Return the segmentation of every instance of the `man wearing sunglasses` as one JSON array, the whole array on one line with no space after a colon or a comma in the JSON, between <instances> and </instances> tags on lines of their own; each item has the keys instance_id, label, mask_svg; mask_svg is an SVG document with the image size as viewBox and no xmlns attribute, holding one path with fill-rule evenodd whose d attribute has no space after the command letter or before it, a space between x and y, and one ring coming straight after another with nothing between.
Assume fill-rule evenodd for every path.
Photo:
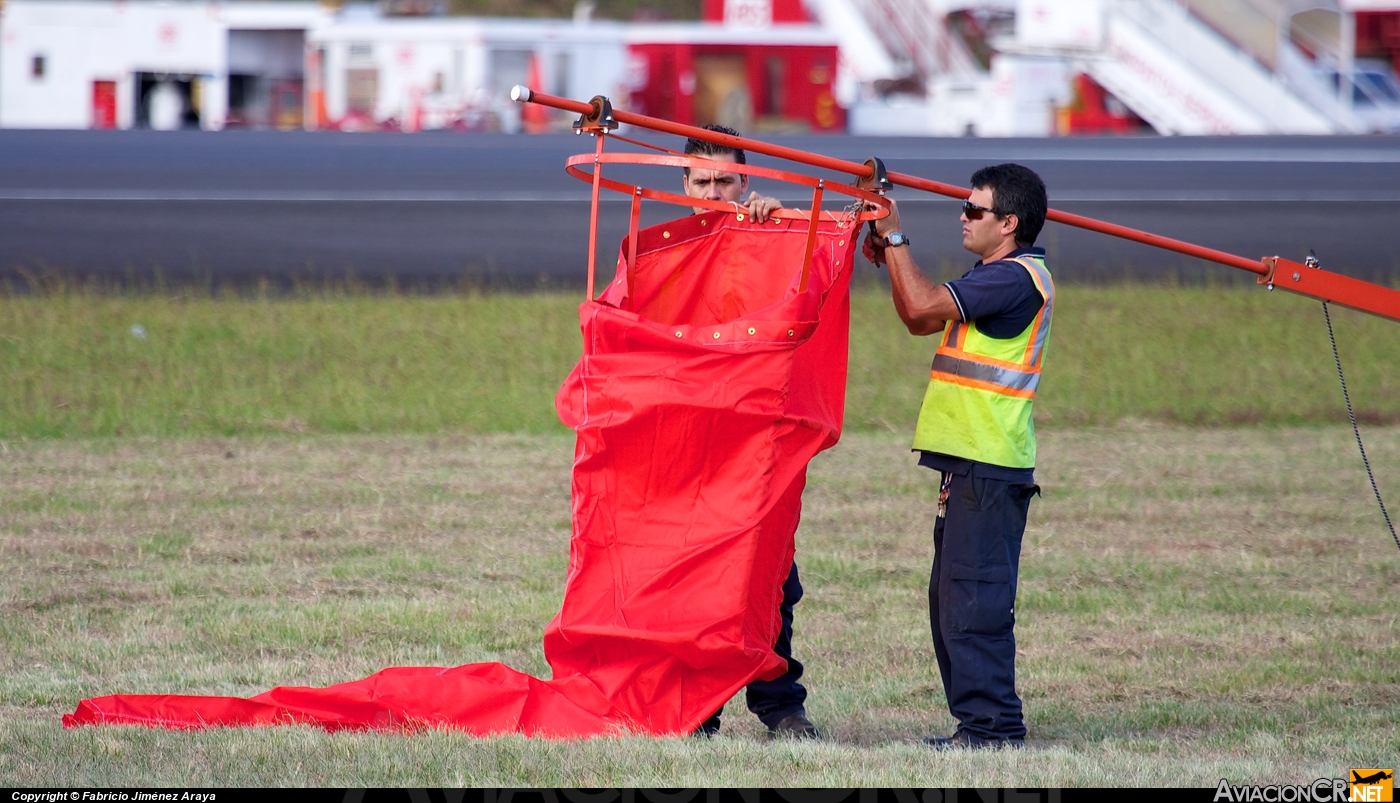
<instances>
[{"instance_id":1,"label":"man wearing sunglasses","mask_svg":"<svg viewBox=\"0 0 1400 803\"><path fill-rule=\"evenodd\" d=\"M924 743L938 750L1023 746L1026 731L1014 680L1014 612L1020 552L1030 497L1040 491L1034 481L1035 441L1031 407L1038 384L1054 305L1054 290L1043 249L1032 247L1046 218L1047 198L1043 182L1031 169L1005 163L980 169L971 177L971 194L962 207L962 245L981 259L959 279L941 285L928 281L911 258L895 204L863 246L869 259L889 266L894 307L911 334L922 336L943 332L916 427L913 449L920 454L920 465L939 471L942 477L933 532L935 554L929 588L929 612L935 653L950 712L959 723L952 737L924 737Z\"/></svg>"}]
</instances>

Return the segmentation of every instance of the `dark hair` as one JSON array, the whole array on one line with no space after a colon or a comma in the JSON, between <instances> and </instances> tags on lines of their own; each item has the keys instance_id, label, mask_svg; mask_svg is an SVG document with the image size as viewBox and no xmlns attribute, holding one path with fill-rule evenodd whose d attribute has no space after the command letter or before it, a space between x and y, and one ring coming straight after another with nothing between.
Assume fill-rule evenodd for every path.
<instances>
[{"instance_id":1,"label":"dark hair","mask_svg":"<svg viewBox=\"0 0 1400 803\"><path fill-rule=\"evenodd\" d=\"M1045 222L1048 205L1046 188L1040 177L1033 171L1019 164L1008 163L981 168L972 175L969 183L974 189L987 188L992 191L992 211L1000 217L1012 214L1018 216L1018 224L1014 234L1015 242L1022 247L1033 245Z\"/></svg>"},{"instance_id":2,"label":"dark hair","mask_svg":"<svg viewBox=\"0 0 1400 803\"><path fill-rule=\"evenodd\" d=\"M744 151L730 146L718 144L693 138L688 138L683 152L687 155L697 155L703 157L711 157L732 154L737 164L746 164L746 156ZM736 137L741 136L736 130L720 125L711 124L703 127L705 130ZM687 167L684 172L689 176L689 168Z\"/></svg>"}]
</instances>

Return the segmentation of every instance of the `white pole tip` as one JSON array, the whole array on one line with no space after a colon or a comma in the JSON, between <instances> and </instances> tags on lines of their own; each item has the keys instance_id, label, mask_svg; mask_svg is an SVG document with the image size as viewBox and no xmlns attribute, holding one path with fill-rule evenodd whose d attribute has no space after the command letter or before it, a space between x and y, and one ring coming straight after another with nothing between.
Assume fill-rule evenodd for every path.
<instances>
[{"instance_id":1,"label":"white pole tip","mask_svg":"<svg viewBox=\"0 0 1400 803\"><path fill-rule=\"evenodd\" d=\"M529 101L532 93L530 89L523 85L515 85L511 91L511 97L512 101L520 103Z\"/></svg>"}]
</instances>

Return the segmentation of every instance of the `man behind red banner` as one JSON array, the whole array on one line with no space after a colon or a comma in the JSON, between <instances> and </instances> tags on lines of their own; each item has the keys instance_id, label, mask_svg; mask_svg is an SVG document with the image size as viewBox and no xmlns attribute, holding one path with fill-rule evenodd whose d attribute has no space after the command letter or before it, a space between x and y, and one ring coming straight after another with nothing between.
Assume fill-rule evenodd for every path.
<instances>
[{"instance_id":1,"label":"man behind red banner","mask_svg":"<svg viewBox=\"0 0 1400 803\"><path fill-rule=\"evenodd\" d=\"M1032 247L1046 219L1047 199L1044 183L1034 172L1020 165L1006 164L983 168L971 176L971 197L962 205L963 246L981 258L962 278L939 286L925 278L912 259L895 204L865 243L865 255L889 266L894 307L911 334L922 336L945 332L934 358L913 444L922 465L942 472L934 532L935 555L929 589L931 632L949 709L960 725L952 737L924 737L924 743L939 750L1023 746L1026 730L1014 681L1014 609L1021 544L1031 495L1040 492L1033 479L1036 448L1031 408L1038 384L1054 306L1054 289L1042 249Z\"/></svg>"},{"instance_id":2,"label":"man behind red banner","mask_svg":"<svg viewBox=\"0 0 1400 803\"><path fill-rule=\"evenodd\" d=\"M794 607L803 594L795 561L783 588L783 598L780 608L782 627L774 648L775 653L788 662L788 671L774 680L749 683L746 692L747 707L768 727L770 736L789 736L803 738L817 738L820 734L805 714L806 689L798 682L803 673L803 665L792 657L791 642ZM690 197L732 203L756 223L765 223L773 211L783 207L777 198L760 196L755 190L744 202L739 202L748 187L747 175L716 170L686 168L683 178L684 191ZM684 153L714 161L746 164L745 151L695 139L687 139ZM722 707L697 729L696 735L712 736L720 731ZM705 129L738 137L738 132L723 126L709 125ZM694 208L697 214L709 210Z\"/></svg>"}]
</instances>

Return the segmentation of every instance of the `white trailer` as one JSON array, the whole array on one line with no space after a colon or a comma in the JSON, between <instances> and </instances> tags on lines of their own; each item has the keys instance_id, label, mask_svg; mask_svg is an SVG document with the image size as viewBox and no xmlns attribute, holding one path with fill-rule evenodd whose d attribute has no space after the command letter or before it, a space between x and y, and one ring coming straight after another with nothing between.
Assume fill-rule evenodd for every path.
<instances>
[{"instance_id":1,"label":"white trailer","mask_svg":"<svg viewBox=\"0 0 1400 803\"><path fill-rule=\"evenodd\" d=\"M329 23L333 16L318 3L280 2L217 3L78 0L10 0L0 7L0 127L59 128L222 128L229 119L232 80L234 107L247 118L239 88L255 106L261 80L265 95L273 82L283 81L293 88L303 79L303 41L308 30ZM280 122L301 126L301 104L298 98ZM276 119L250 121L276 125Z\"/></svg>"},{"instance_id":2,"label":"white trailer","mask_svg":"<svg viewBox=\"0 0 1400 803\"><path fill-rule=\"evenodd\" d=\"M352 130L377 126L413 130L453 127L514 132L522 128L521 107L508 99L511 86L528 83L552 94L576 97L619 96L625 83L626 56L622 23L586 20L461 18L387 18L345 16L332 25L315 30L310 36L311 96L319 125Z\"/></svg>"}]
</instances>

